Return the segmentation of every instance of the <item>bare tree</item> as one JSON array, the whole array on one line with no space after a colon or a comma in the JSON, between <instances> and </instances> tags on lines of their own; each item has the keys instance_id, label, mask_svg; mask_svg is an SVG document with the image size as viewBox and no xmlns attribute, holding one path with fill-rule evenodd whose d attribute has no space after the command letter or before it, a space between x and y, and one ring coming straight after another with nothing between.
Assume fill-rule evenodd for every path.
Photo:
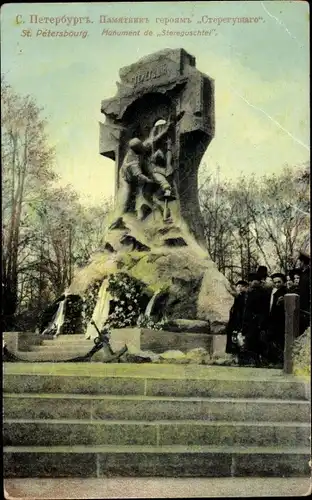
<instances>
[{"instance_id":1,"label":"bare tree","mask_svg":"<svg viewBox=\"0 0 312 500\"><path fill-rule=\"evenodd\" d=\"M54 179L55 175L51 167L53 160L53 150L48 144L45 132L46 123L41 117L42 111L31 96L22 97L16 94L2 77L1 83L2 89L2 110L1 114L2 122L2 167L3 189L3 235L2 274L3 299L3 314L8 317L12 316L16 311L18 298L18 262L21 246L25 246L25 241L22 227L26 224L25 220L27 197L37 191L39 186Z\"/></svg>"},{"instance_id":2,"label":"bare tree","mask_svg":"<svg viewBox=\"0 0 312 500\"><path fill-rule=\"evenodd\" d=\"M294 256L297 250L300 246L309 229L310 222L307 210L309 206L309 180L305 172L302 177L300 169L296 168L290 168L287 164L280 175L271 175L263 178L260 187L257 198L257 203L254 205L252 213L254 218L257 222L257 227L258 233L262 233L262 240L271 246L272 260L275 267L285 272L294 265Z\"/></svg>"},{"instance_id":3,"label":"bare tree","mask_svg":"<svg viewBox=\"0 0 312 500\"><path fill-rule=\"evenodd\" d=\"M215 179L211 174L203 179L199 191L200 203L205 225L205 233L208 251L220 270L233 282L236 278L245 276L250 272L255 270L259 264L266 265L269 271L278 270L285 272L294 265L294 255L308 235L310 224L309 208L310 204L309 190L310 182L310 172L308 163L298 167L290 167L286 165L282 172L278 175L273 174L258 178L252 176L248 178L240 177L236 182L220 181L218 174Z\"/></svg>"}]
</instances>

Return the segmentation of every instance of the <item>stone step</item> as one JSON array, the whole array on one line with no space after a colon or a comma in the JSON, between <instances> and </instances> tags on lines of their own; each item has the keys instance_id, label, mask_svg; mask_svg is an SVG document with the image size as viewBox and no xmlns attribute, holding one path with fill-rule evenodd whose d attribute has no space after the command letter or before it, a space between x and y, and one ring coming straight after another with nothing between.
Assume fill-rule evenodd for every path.
<instances>
[{"instance_id":1,"label":"stone step","mask_svg":"<svg viewBox=\"0 0 312 500\"><path fill-rule=\"evenodd\" d=\"M288 477L310 476L309 462L310 454L309 449L304 447L288 448L277 447L181 446L165 446L161 447L141 446L89 446L13 447L3 447L4 467L4 477L9 478L76 477L76 478L121 476L154 477L240 477L253 476Z\"/></svg>"},{"instance_id":2,"label":"stone step","mask_svg":"<svg viewBox=\"0 0 312 500\"><path fill-rule=\"evenodd\" d=\"M107 498L112 499L120 499L120 491L126 491L129 498L206 498L209 491L209 498L239 498L250 497L250 491L255 498L286 497L295 497L308 496L311 491L311 478L307 477L243 477L229 478L225 477L213 478L198 478L194 477L176 478L116 477L104 478L64 478L60 481L52 478L43 478L39 479L25 478L6 479L4 483L5 498L17 498L43 500L50 500L52 490L54 498L63 499L88 499L92 490L92 500Z\"/></svg>"},{"instance_id":3,"label":"stone step","mask_svg":"<svg viewBox=\"0 0 312 500\"><path fill-rule=\"evenodd\" d=\"M53 347L59 347L66 348L71 346L84 345L94 345L94 341L89 339L88 340L84 338L85 339L76 340L74 339L70 341L59 341L56 339L46 340L42 340L40 346L34 346L35 348L40 347L50 348Z\"/></svg>"},{"instance_id":4,"label":"stone step","mask_svg":"<svg viewBox=\"0 0 312 500\"><path fill-rule=\"evenodd\" d=\"M5 418L20 418L43 419L100 419L105 420L110 419L145 420L149 421L165 419L169 420L200 419L214 421L221 420L225 421L286 422L310 422L310 405L308 401L298 400L242 399L208 398L184 398L137 396L125 396L74 394L4 394L3 398L3 405Z\"/></svg>"},{"instance_id":5,"label":"stone step","mask_svg":"<svg viewBox=\"0 0 312 500\"><path fill-rule=\"evenodd\" d=\"M91 339L86 339L85 334L74 334L72 335L58 335L60 336L53 337L52 342L58 343L69 342L74 342L86 340L90 340ZM47 340L48 343L51 340Z\"/></svg>"},{"instance_id":6,"label":"stone step","mask_svg":"<svg viewBox=\"0 0 312 500\"><path fill-rule=\"evenodd\" d=\"M92 349L93 345L85 347L76 347L63 349L54 347L54 349L44 349L40 351L36 350L26 351L28 352L17 351L15 354L22 360L26 362L52 362L61 362L73 358L80 356L84 356ZM105 357L104 352L102 349L96 353L92 357L92 361L103 361Z\"/></svg>"},{"instance_id":7,"label":"stone step","mask_svg":"<svg viewBox=\"0 0 312 500\"><path fill-rule=\"evenodd\" d=\"M154 378L148 370L150 363L140 367L147 367L146 375L142 369L139 376L128 376L127 364L116 364L110 366L110 370L104 369L110 365L102 363L74 363L75 367L65 363L40 363L36 364L18 363L5 363L12 366L4 368L4 393L33 393L92 394L136 395L155 396L249 398L300 399L306 399L306 388L303 382L293 377L285 378L263 378L259 377L242 379L231 377L231 368L227 379L217 378L213 371L207 373L207 378L171 378L172 374L165 370L159 370L158 376L165 374L170 377ZM153 365L159 368L163 365ZM38 369L37 373L31 371ZM101 351L96 354L102 355ZM167 366L172 368L172 364ZM21 369L22 373L17 372Z\"/></svg>"},{"instance_id":8,"label":"stone step","mask_svg":"<svg viewBox=\"0 0 312 500\"><path fill-rule=\"evenodd\" d=\"M51 374L65 374L73 376L84 374L95 377L125 376L128 378L141 378L174 379L179 378L184 379L215 380L266 381L287 382L296 381L301 383L301 379L290 375L285 375L281 369L274 369L246 367L239 367L194 365L180 365L174 364L170 365L164 364L160 365L150 364L133 364L97 365L87 366L79 363L70 365L64 364L53 365L53 364L4 363L4 371L8 374L30 374L32 373L40 375Z\"/></svg>"},{"instance_id":9,"label":"stone step","mask_svg":"<svg viewBox=\"0 0 312 500\"><path fill-rule=\"evenodd\" d=\"M63 345L58 346L56 345L44 346L46 345L36 346L31 346L31 352L40 354L48 353L57 356L58 353L62 353L83 352L85 353L89 351L94 347L94 343L90 343L70 344L65 346Z\"/></svg>"},{"instance_id":10,"label":"stone step","mask_svg":"<svg viewBox=\"0 0 312 500\"><path fill-rule=\"evenodd\" d=\"M8 419L3 422L3 440L4 446L33 446L118 445L134 445L165 446L171 445L254 446L286 446L290 447L303 446L309 447L310 425L305 423L273 422L237 422L185 420L181 421L133 421L72 420L66 419L54 420Z\"/></svg>"},{"instance_id":11,"label":"stone step","mask_svg":"<svg viewBox=\"0 0 312 500\"><path fill-rule=\"evenodd\" d=\"M73 344L84 342L92 342L93 344L93 339L86 339L85 335L76 334L74 335L60 335L55 337L54 335L39 335L41 345L50 345L54 344L58 345L63 344L70 344L75 343Z\"/></svg>"}]
</instances>

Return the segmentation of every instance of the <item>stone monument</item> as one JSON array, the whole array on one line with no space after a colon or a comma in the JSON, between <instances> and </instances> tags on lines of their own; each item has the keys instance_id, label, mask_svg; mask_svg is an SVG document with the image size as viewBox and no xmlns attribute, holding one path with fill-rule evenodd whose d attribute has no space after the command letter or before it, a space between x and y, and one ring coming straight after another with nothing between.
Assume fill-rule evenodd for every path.
<instances>
[{"instance_id":1,"label":"stone monument","mask_svg":"<svg viewBox=\"0 0 312 500\"><path fill-rule=\"evenodd\" d=\"M198 169L203 155L214 135L215 126L214 111L214 81L196 68L195 58L182 49L166 49L143 58L137 62L121 69L116 96L102 101L101 110L106 119L104 124L100 124L100 154L114 161L116 166L116 192L115 207L109 218L103 247L84 268L77 271L67 293L83 296L93 281L102 282L97 309L97 319L100 329L109 312L109 295L107 291L107 278L121 272L143 283L144 292L149 300L153 297L153 313L165 315L172 327L177 330L215 332L226 324L233 300L229 283L213 263L206 250L203 226L198 197Z\"/></svg>"},{"instance_id":2,"label":"stone monument","mask_svg":"<svg viewBox=\"0 0 312 500\"><path fill-rule=\"evenodd\" d=\"M124 171L127 167L129 151L135 151L139 145L134 141L136 137L147 144L147 154L142 151L135 154L142 156L149 156L150 170L162 170L174 192L172 199L168 198L168 204L174 220L177 224L183 222L194 237L200 244L204 244L203 226L198 201L198 170L201 159L214 135L214 81L200 72L195 68L195 58L182 49L161 51L144 58L135 63L120 70L120 83L117 83L118 91L115 97L102 101L101 111L106 115L105 125L101 124L100 139L100 154L116 161L116 183L118 187L117 198L123 197ZM143 198L147 201L148 195L157 193L156 188L161 186L161 181L151 186L142 178ZM151 203L141 203L141 207L146 207L148 214ZM165 199L161 205L167 204Z\"/></svg>"}]
</instances>

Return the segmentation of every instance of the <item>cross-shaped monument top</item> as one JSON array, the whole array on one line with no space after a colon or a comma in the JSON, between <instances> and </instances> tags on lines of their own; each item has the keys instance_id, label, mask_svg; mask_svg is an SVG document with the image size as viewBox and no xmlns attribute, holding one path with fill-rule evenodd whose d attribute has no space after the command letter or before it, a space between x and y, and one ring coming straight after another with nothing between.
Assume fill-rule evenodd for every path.
<instances>
[{"instance_id":1,"label":"cross-shaped monument top","mask_svg":"<svg viewBox=\"0 0 312 500\"><path fill-rule=\"evenodd\" d=\"M164 177L158 186L163 196L170 191L173 195L166 200L179 205L179 215L199 241L203 239L203 234L198 202L197 175L199 164L204 153L214 135L215 122L214 117L214 81L196 69L196 58L182 49L165 49L142 58L136 62L120 69L116 95L101 102L101 111L106 117L105 123L100 125L100 154L116 161L116 182L118 189L122 183L120 172L131 157L138 168L142 170L145 180L149 178L148 170L154 162L153 173L147 183L157 183L155 179L159 173ZM142 152L134 151L130 145L134 139L144 145ZM157 159L151 156L158 150ZM126 176L131 177L128 168ZM161 171L166 166L167 170Z\"/></svg>"}]
</instances>

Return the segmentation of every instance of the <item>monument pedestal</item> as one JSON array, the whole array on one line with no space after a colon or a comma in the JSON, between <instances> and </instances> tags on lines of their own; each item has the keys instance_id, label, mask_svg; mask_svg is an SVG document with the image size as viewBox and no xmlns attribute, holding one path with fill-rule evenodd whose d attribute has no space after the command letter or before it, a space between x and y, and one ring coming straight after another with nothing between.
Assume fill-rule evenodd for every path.
<instances>
[{"instance_id":1,"label":"monument pedestal","mask_svg":"<svg viewBox=\"0 0 312 500\"><path fill-rule=\"evenodd\" d=\"M193 333L173 332L161 330L155 330L143 328L123 328L121 329L113 329L110 338L110 344L114 352L127 345L129 354L138 354L142 351L151 351L159 354L171 350L178 350L185 353L193 349L202 348L206 350L209 355L225 355L226 335L217 335L198 333Z\"/></svg>"},{"instance_id":2,"label":"monument pedestal","mask_svg":"<svg viewBox=\"0 0 312 500\"><path fill-rule=\"evenodd\" d=\"M18 351L23 352L31 350L33 346L37 346L41 344L42 341L41 336L33 332L21 332L14 331L10 332L3 332L2 337L3 341L11 353L17 353Z\"/></svg>"}]
</instances>

